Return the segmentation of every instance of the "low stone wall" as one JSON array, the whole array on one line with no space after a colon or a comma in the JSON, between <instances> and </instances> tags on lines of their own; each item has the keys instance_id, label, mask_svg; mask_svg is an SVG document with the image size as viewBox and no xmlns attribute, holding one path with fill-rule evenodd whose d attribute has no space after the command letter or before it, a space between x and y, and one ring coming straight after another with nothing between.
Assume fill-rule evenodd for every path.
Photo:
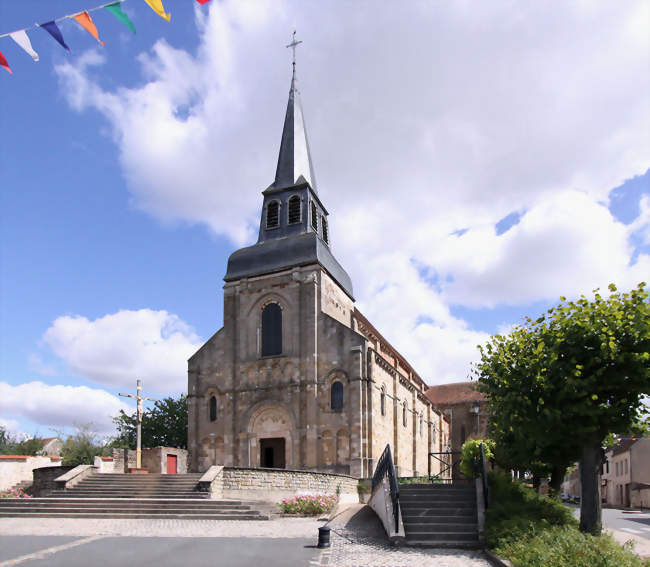
<instances>
[{"instance_id":1,"label":"low stone wall","mask_svg":"<svg viewBox=\"0 0 650 567\"><path fill-rule=\"evenodd\" d=\"M109 457L95 456L94 459L93 465L98 473L114 473L114 464L115 462L113 457ZM122 470L117 472L123 472Z\"/></svg>"},{"instance_id":2,"label":"low stone wall","mask_svg":"<svg viewBox=\"0 0 650 567\"><path fill-rule=\"evenodd\" d=\"M142 467L153 473L160 473L167 474L167 456L172 455L177 457L177 474L183 474L187 473L187 450L182 449L158 446L160 447L148 448L142 450Z\"/></svg>"},{"instance_id":3,"label":"low stone wall","mask_svg":"<svg viewBox=\"0 0 650 567\"><path fill-rule=\"evenodd\" d=\"M650 508L650 487L642 487L630 490L630 506L633 508L643 508L647 509Z\"/></svg>"},{"instance_id":4,"label":"low stone wall","mask_svg":"<svg viewBox=\"0 0 650 567\"><path fill-rule=\"evenodd\" d=\"M60 476L68 472L74 468L73 466L50 466L48 467L42 467L33 470L33 486L31 491L34 496L40 496L47 492L56 489L55 479Z\"/></svg>"},{"instance_id":5,"label":"low stone wall","mask_svg":"<svg viewBox=\"0 0 650 567\"><path fill-rule=\"evenodd\" d=\"M339 494L340 502L358 502L357 479L346 475L281 469L241 468L235 467L225 467L222 472L222 488L221 493L224 498L255 500L274 502L278 502L283 498L290 497L300 494Z\"/></svg>"},{"instance_id":6,"label":"low stone wall","mask_svg":"<svg viewBox=\"0 0 650 567\"><path fill-rule=\"evenodd\" d=\"M42 467L60 466L61 458L56 456L31 456L9 455L0 455L0 490L6 490L23 481L32 481L32 470Z\"/></svg>"}]
</instances>

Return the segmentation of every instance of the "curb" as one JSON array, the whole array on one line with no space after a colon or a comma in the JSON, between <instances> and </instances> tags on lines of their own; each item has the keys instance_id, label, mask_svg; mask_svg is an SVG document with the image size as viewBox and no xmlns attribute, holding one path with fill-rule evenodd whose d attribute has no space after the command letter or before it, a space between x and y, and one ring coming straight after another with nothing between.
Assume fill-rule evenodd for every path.
<instances>
[{"instance_id":1,"label":"curb","mask_svg":"<svg viewBox=\"0 0 650 567\"><path fill-rule=\"evenodd\" d=\"M484 552L488 558L491 563L496 567L512 567L512 563L509 560L501 558L488 549L484 549Z\"/></svg>"}]
</instances>

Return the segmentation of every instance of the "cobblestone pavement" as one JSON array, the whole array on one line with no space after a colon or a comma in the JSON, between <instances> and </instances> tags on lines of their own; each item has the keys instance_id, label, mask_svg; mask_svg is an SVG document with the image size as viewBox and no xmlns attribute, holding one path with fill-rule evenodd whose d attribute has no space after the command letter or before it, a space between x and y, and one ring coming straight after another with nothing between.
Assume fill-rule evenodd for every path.
<instances>
[{"instance_id":1,"label":"cobblestone pavement","mask_svg":"<svg viewBox=\"0 0 650 567\"><path fill-rule=\"evenodd\" d=\"M352 506L330 520L331 536L331 549L322 553L319 566L336 567L492 567L482 552L473 550L412 548L408 547L393 547L388 544L383 528L373 512L368 507Z\"/></svg>"}]
</instances>

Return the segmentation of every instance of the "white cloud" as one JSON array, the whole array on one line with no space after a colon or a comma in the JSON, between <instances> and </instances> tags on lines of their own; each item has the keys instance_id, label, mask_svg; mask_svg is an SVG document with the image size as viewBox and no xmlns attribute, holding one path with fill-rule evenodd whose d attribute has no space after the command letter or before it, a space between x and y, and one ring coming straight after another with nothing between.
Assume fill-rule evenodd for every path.
<instances>
[{"instance_id":1,"label":"white cloud","mask_svg":"<svg viewBox=\"0 0 650 567\"><path fill-rule=\"evenodd\" d=\"M0 381L0 413L19 419L27 419L37 424L61 429L78 424L92 423L92 428L99 434L110 434L114 428L111 418L118 415L121 408L130 413L132 409L117 397L104 390L94 389L84 386L49 385L41 382L32 382L15 385ZM17 424L16 419L9 419L8 424Z\"/></svg>"},{"instance_id":2,"label":"white cloud","mask_svg":"<svg viewBox=\"0 0 650 567\"><path fill-rule=\"evenodd\" d=\"M81 316L64 316L57 318L43 336L44 343L65 362L72 373L98 383L114 387L133 388L137 379L141 379L148 394L170 395L185 391L187 380L187 360L200 346L201 340L186 324L175 315L166 312L142 309L137 311L122 310L91 321Z\"/></svg>"},{"instance_id":3,"label":"white cloud","mask_svg":"<svg viewBox=\"0 0 650 567\"><path fill-rule=\"evenodd\" d=\"M247 2L227 0L196 12L201 42L195 55L160 41L138 58L147 81L134 87L103 88L96 67L105 61L93 51L57 67L63 90L72 108L98 110L110 123L133 204L164 221L202 223L239 244L253 240L259 216L260 192L272 181L289 79L286 33L296 25L305 41L299 54L298 72L320 194L331 212L332 238L337 256L350 269L358 298L368 315L428 380L465 377L474 346L484 336L448 314L448 302L477 307L524 303L587 291L610 281L632 285L650 268L650 258L643 254L632 267L631 229L616 222L603 205L611 188L650 168L649 6L647 2L524 4L504 0L482 5L464 2L395 4L378 10L370 3ZM514 210L527 211L517 226L497 237L493 224ZM647 221L633 229L647 238ZM124 366L101 380L115 381ZM464 228L470 229L461 237L449 235Z\"/></svg>"}]
</instances>

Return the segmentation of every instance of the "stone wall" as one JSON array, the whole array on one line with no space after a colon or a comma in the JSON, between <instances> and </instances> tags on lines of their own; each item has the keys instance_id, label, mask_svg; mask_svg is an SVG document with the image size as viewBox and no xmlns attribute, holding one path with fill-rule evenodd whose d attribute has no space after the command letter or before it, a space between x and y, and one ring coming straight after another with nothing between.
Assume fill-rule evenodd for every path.
<instances>
[{"instance_id":1,"label":"stone wall","mask_svg":"<svg viewBox=\"0 0 650 567\"><path fill-rule=\"evenodd\" d=\"M187 473L187 451L183 449L164 447L155 447L142 450L142 467L146 469L151 473L160 473L167 474L167 455L175 455L177 458L177 474L183 474Z\"/></svg>"},{"instance_id":2,"label":"stone wall","mask_svg":"<svg viewBox=\"0 0 650 567\"><path fill-rule=\"evenodd\" d=\"M74 468L73 466L62 466L53 466L41 467L33 470L33 481L32 494L37 497L44 495L44 493L57 488L54 481L58 477L68 472Z\"/></svg>"},{"instance_id":3,"label":"stone wall","mask_svg":"<svg viewBox=\"0 0 650 567\"><path fill-rule=\"evenodd\" d=\"M357 479L346 475L340 475L325 473L279 469L229 468L224 468L222 473L223 481L223 489L222 494L224 498L229 498L275 502L279 502L282 498L294 496L298 494L325 494L332 495L338 493L341 502L358 502Z\"/></svg>"},{"instance_id":4,"label":"stone wall","mask_svg":"<svg viewBox=\"0 0 650 567\"><path fill-rule=\"evenodd\" d=\"M0 490L4 490L12 487L18 483L24 481L32 481L32 470L42 467L60 466L61 458L54 456L31 456L9 455L0 455Z\"/></svg>"}]
</instances>

